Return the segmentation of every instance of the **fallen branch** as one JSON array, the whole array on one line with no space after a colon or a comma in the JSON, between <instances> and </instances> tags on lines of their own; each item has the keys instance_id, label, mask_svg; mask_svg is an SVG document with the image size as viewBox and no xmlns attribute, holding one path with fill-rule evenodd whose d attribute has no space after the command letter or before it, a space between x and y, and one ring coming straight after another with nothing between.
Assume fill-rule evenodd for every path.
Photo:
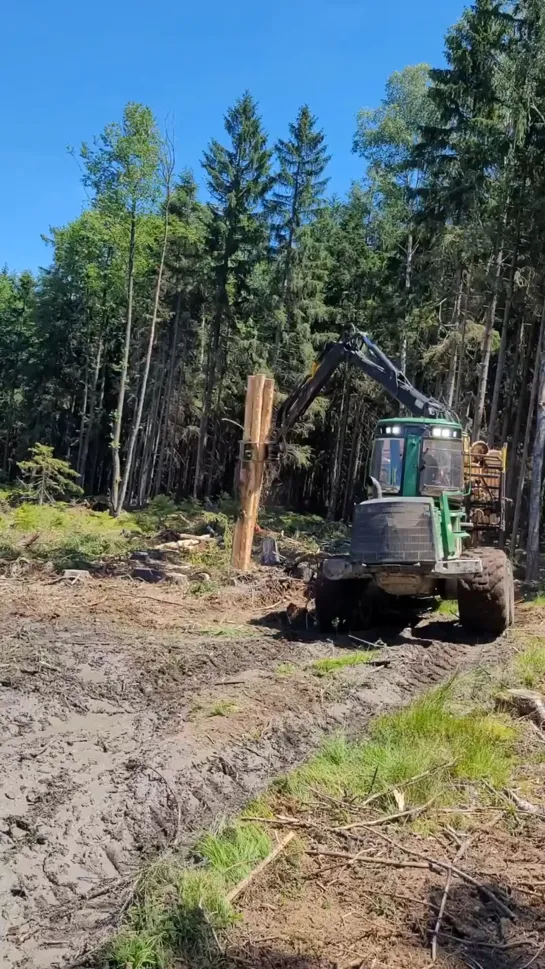
<instances>
[{"instance_id":1,"label":"fallen branch","mask_svg":"<svg viewBox=\"0 0 545 969\"><path fill-rule=\"evenodd\" d=\"M543 818L545 813L542 809L521 797L514 791L510 789L505 789L504 793L507 799L516 805L522 812Z\"/></svg>"},{"instance_id":2,"label":"fallen branch","mask_svg":"<svg viewBox=\"0 0 545 969\"><path fill-rule=\"evenodd\" d=\"M259 864L242 880L227 894L227 902L233 902L239 895L243 893L251 882L280 855L295 837L295 832L291 831L286 836L270 853L263 861Z\"/></svg>"},{"instance_id":3,"label":"fallen branch","mask_svg":"<svg viewBox=\"0 0 545 969\"><path fill-rule=\"evenodd\" d=\"M391 794L396 790L410 786L427 777L452 767L456 764L456 759L429 769L404 781L400 781L383 791L375 793L362 802L359 806L362 808L378 800Z\"/></svg>"},{"instance_id":4,"label":"fallen branch","mask_svg":"<svg viewBox=\"0 0 545 969\"><path fill-rule=\"evenodd\" d=\"M324 849L307 849L306 854L310 856L331 857L342 859L348 864L353 864L357 861L382 866L398 868L400 869L405 868L424 869L429 870L430 867L428 863L413 861L392 859L379 857L375 855L366 855L362 853L352 854L346 852Z\"/></svg>"},{"instance_id":5,"label":"fallen branch","mask_svg":"<svg viewBox=\"0 0 545 969\"><path fill-rule=\"evenodd\" d=\"M522 966L518 969L529 969L534 964L545 949L545 941L540 947L533 957L526 963Z\"/></svg>"},{"instance_id":6,"label":"fallen branch","mask_svg":"<svg viewBox=\"0 0 545 969\"><path fill-rule=\"evenodd\" d=\"M445 862L441 860L432 858L422 853L403 845L386 835L380 832L376 832L377 837L399 850L427 862L432 871L434 866L446 871L450 871L468 883L472 885L489 898L507 918L515 920L515 915L496 894L468 873L449 862Z\"/></svg>"},{"instance_id":7,"label":"fallen branch","mask_svg":"<svg viewBox=\"0 0 545 969\"><path fill-rule=\"evenodd\" d=\"M348 825L326 829L338 833L342 833L356 828L363 827L367 828L389 823L397 820L411 817L415 817L426 811L432 804L436 798L435 796L424 804L410 809L376 819L364 822L361 821L352 823Z\"/></svg>"},{"instance_id":8,"label":"fallen branch","mask_svg":"<svg viewBox=\"0 0 545 969\"><path fill-rule=\"evenodd\" d=\"M452 873L487 896L508 919L515 919L514 913L488 888L468 873L453 864L434 858L429 858L422 854L392 842L398 848L422 860L414 861L383 858L361 853L355 855L344 852L323 850L307 850L308 855L344 858L347 863L361 862L370 865L403 868L428 869L437 873L437 869Z\"/></svg>"},{"instance_id":9,"label":"fallen branch","mask_svg":"<svg viewBox=\"0 0 545 969\"><path fill-rule=\"evenodd\" d=\"M452 881L453 874L450 870L447 875L444 889L436 922L433 933L431 943L431 958L432 964L437 960L437 943L441 928ZM470 838L460 845L455 855L454 860L456 862L460 861L463 856L466 852L471 843L472 839Z\"/></svg>"}]
</instances>

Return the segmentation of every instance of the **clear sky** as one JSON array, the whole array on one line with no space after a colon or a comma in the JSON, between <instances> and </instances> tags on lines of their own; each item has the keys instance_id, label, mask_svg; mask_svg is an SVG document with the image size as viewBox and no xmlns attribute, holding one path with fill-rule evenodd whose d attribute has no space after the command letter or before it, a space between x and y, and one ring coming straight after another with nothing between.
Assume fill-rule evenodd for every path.
<instances>
[{"instance_id":1,"label":"clear sky","mask_svg":"<svg viewBox=\"0 0 545 969\"><path fill-rule=\"evenodd\" d=\"M307 101L325 129L332 158L330 190L340 194L361 174L361 161L350 153L357 109L376 106L382 96L385 80L392 71L417 62L441 63L444 31L460 17L464 0L192 0L48 0L24 0L3 5L0 80L3 119L0 140L0 264L18 270L47 264L50 256L40 237L52 225L61 225L78 215L86 201L77 166L66 150L99 133L106 123L119 118L128 99L149 104L161 124L169 117L174 120L178 168L191 167L200 182L200 156L211 135L222 139L222 118L226 107L247 88L258 100L266 128L272 139L284 134L299 105Z\"/></svg>"}]
</instances>

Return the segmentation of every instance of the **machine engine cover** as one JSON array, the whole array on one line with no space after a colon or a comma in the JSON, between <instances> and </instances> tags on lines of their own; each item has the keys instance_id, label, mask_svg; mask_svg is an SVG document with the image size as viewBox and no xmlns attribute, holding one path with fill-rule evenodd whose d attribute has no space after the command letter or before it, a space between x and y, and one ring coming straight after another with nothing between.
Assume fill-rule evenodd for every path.
<instances>
[{"instance_id":1,"label":"machine engine cover","mask_svg":"<svg viewBox=\"0 0 545 969\"><path fill-rule=\"evenodd\" d=\"M350 558L353 562L362 563L369 566L395 564L433 564L442 557L438 548L434 520L434 504L432 498L383 498L366 501L356 506L353 523Z\"/></svg>"}]
</instances>

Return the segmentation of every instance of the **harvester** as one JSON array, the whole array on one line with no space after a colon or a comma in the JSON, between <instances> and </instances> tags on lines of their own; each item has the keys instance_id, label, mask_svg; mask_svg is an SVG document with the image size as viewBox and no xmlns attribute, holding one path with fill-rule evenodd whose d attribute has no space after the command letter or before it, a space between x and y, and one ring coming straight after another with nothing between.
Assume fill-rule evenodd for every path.
<instances>
[{"instance_id":1,"label":"harvester","mask_svg":"<svg viewBox=\"0 0 545 969\"><path fill-rule=\"evenodd\" d=\"M368 463L367 499L355 506L349 552L324 558L316 583L316 616L322 632L329 632L337 621L346 629L362 628L380 619L389 603L430 599L434 597L457 598L461 625L475 633L499 635L514 622L514 585L511 564L504 551L506 448L491 451L483 441L470 445L468 435L454 412L441 402L420 392L365 333L356 332L327 346L310 373L279 408L274 439L281 450L283 441L343 362L352 365L382 386L410 416L394 417L378 421Z\"/></svg>"}]
</instances>

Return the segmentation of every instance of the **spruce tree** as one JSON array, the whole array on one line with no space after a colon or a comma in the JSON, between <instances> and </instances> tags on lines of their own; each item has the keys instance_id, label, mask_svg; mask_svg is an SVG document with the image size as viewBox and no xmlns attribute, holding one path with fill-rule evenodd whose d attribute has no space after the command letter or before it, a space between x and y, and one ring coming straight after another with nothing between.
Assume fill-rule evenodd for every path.
<instances>
[{"instance_id":1,"label":"spruce tree","mask_svg":"<svg viewBox=\"0 0 545 969\"><path fill-rule=\"evenodd\" d=\"M193 493L197 495L202 491L205 453L208 440L209 424L215 388L221 396L235 325L244 319L250 294L252 272L266 246L266 223L263 205L273 183L271 172L272 152L268 147L257 105L250 93L246 92L225 114L225 129L230 141L226 146L214 139L204 153L203 164L211 197L208 243L212 266L211 279L213 289L198 445ZM206 485L210 489L212 473L209 464Z\"/></svg>"}]
</instances>

